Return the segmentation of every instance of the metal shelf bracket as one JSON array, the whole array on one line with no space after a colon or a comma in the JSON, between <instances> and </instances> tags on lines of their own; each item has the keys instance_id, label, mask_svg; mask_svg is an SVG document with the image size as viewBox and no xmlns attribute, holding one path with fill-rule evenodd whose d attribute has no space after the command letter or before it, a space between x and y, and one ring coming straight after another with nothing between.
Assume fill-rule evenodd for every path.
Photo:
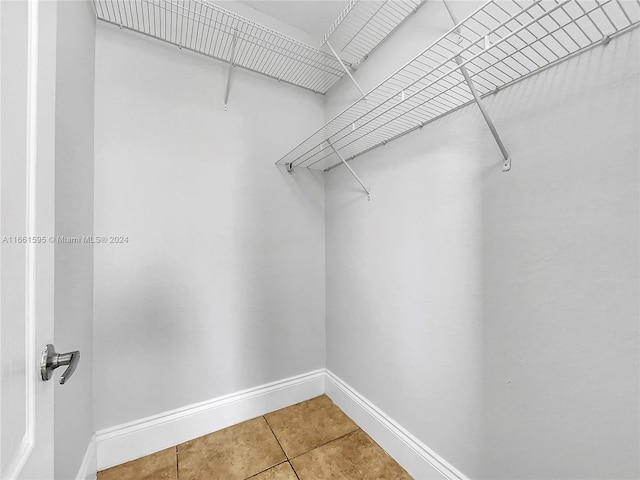
<instances>
[{"instance_id":1,"label":"metal shelf bracket","mask_svg":"<svg viewBox=\"0 0 640 480\"><path fill-rule=\"evenodd\" d=\"M353 76L342 60L332 46L328 40L325 42L346 73L359 91L362 97L364 97L365 93Z\"/></svg>"},{"instance_id":2,"label":"metal shelf bracket","mask_svg":"<svg viewBox=\"0 0 640 480\"><path fill-rule=\"evenodd\" d=\"M344 158L330 142L329 145L337 156L338 156L344 165L345 165L352 175L358 182L366 193L369 201L371 200L371 192L363 183L359 177L347 162Z\"/></svg>"},{"instance_id":3,"label":"metal shelf bracket","mask_svg":"<svg viewBox=\"0 0 640 480\"><path fill-rule=\"evenodd\" d=\"M472 80L468 72L463 60L460 56L456 56L454 60L459 66L461 72L477 105L495 140L503 156L503 162L502 171L505 172L511 170L511 159L489 115L484 106ZM446 0L442 0L444 5L455 26L455 30L458 35L462 36L462 34L458 21ZM485 38L485 50L490 44L488 34Z\"/></svg>"},{"instance_id":4,"label":"metal shelf bracket","mask_svg":"<svg viewBox=\"0 0 640 480\"><path fill-rule=\"evenodd\" d=\"M232 43L232 47L231 56L229 62L229 66L226 85L225 91L224 102L224 110L227 111L228 109L228 100L230 92L231 83L232 77L232 72L234 65L237 40L237 31L234 31Z\"/></svg>"}]
</instances>

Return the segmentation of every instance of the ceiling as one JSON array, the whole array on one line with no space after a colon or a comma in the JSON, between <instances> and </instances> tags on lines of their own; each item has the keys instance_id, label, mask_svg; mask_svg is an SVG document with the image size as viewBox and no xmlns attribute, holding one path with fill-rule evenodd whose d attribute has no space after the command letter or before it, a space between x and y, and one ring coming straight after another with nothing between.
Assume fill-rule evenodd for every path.
<instances>
[{"instance_id":1,"label":"ceiling","mask_svg":"<svg viewBox=\"0 0 640 480\"><path fill-rule=\"evenodd\" d=\"M348 0L306 0L302 1L280 0L240 0L238 2L288 24L308 34L317 41L318 46L323 36L342 11L347 7Z\"/></svg>"}]
</instances>

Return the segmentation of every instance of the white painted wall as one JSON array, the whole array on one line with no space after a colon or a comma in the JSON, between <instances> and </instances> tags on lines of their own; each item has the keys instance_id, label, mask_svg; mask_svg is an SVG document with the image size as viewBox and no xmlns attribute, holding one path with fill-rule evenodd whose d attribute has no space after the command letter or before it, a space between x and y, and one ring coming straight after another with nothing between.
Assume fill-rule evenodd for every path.
<instances>
[{"instance_id":1,"label":"white painted wall","mask_svg":"<svg viewBox=\"0 0 640 480\"><path fill-rule=\"evenodd\" d=\"M639 478L639 458L638 241L639 213L638 197L639 121L638 34L637 30L488 98L485 102L514 160L511 173L501 173L499 152L476 107L466 108L399 140L354 160L351 165L373 192L370 203L345 168L334 169L326 176L326 239L327 367L469 477L499 479ZM441 2L429 3L362 66L356 76L368 89L428 43L432 32L424 26L447 18ZM353 86L344 83L327 97L327 116L335 113L356 95ZM455 1L455 10L461 18L473 5Z\"/></svg>"},{"instance_id":2,"label":"white painted wall","mask_svg":"<svg viewBox=\"0 0 640 480\"><path fill-rule=\"evenodd\" d=\"M302 25L291 22L288 23L279 19L288 16L280 11L276 2L269 0L261 4L257 10L255 2L239 0L220 0L215 4L221 7L250 20L312 46L319 48L321 36L315 36L302 29ZM289 0L285 3L290 3L289 14L295 18L295 13L290 10L297 10L298 16L300 13L300 9L304 8L300 2L292 2ZM309 4L317 3L317 0L310 0ZM279 15L278 19L273 17ZM318 0L323 2L326 0ZM260 8L264 10L260 12Z\"/></svg>"},{"instance_id":3,"label":"white painted wall","mask_svg":"<svg viewBox=\"0 0 640 480\"><path fill-rule=\"evenodd\" d=\"M470 478L512 479L631 478L639 477L638 352L638 102L638 32L628 34L485 100L512 155L513 171L501 173L499 152L477 110L472 106L358 159L352 164L374 193L370 203L343 167L325 176L297 169L292 176L273 166L274 160L356 96L356 89L345 81L325 99L240 70L234 72L229 112L221 110L226 72L224 65L99 24L96 49L95 234L127 236L130 243L95 247L95 424L101 429L326 366ZM445 31L446 13L440 2L429 2L358 70L357 78L367 90ZM478 5L472 2L454 2L460 19ZM325 359L325 288L326 292L326 364Z\"/></svg>"},{"instance_id":4,"label":"white painted wall","mask_svg":"<svg viewBox=\"0 0 640 480\"><path fill-rule=\"evenodd\" d=\"M59 236L89 236L93 234L94 75L95 15L90 1L58 1L57 6L56 104L55 233ZM64 479L75 478L93 433L93 389L92 372L93 350L93 246L89 244L55 244L55 345L58 352L81 350L81 361L72 378L63 386L55 385L55 478ZM56 372L56 380L61 373L61 369Z\"/></svg>"},{"instance_id":5,"label":"white painted wall","mask_svg":"<svg viewBox=\"0 0 640 480\"><path fill-rule=\"evenodd\" d=\"M290 175L273 164L288 148L284 139L300 137L323 122L323 97L240 70L234 71L228 112L223 111L226 65L103 24L97 26L95 130L95 235L126 235L129 244L95 246L95 281L94 372L96 429L102 429L325 366L324 291L324 181L321 175L303 171Z\"/></svg>"},{"instance_id":6,"label":"white painted wall","mask_svg":"<svg viewBox=\"0 0 640 480\"><path fill-rule=\"evenodd\" d=\"M638 334L639 250L639 91L639 34L638 30L512 89L497 97L491 107L496 111L518 161L512 180L490 170L482 182L483 243L482 247L483 391L486 475L495 478L640 478L639 357Z\"/></svg>"}]
</instances>

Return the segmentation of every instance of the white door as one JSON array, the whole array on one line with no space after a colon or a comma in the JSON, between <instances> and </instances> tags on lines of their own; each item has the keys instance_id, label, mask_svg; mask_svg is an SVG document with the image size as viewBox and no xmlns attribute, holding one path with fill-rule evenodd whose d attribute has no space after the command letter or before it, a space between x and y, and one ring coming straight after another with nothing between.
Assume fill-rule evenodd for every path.
<instances>
[{"instance_id":1,"label":"white door","mask_svg":"<svg viewBox=\"0 0 640 480\"><path fill-rule=\"evenodd\" d=\"M55 2L25 0L0 0L0 238L0 374L0 479L53 479L53 390L57 382L43 382L40 378L40 357L42 350L53 338L53 243L48 240L54 233L54 134L55 78Z\"/></svg>"}]
</instances>

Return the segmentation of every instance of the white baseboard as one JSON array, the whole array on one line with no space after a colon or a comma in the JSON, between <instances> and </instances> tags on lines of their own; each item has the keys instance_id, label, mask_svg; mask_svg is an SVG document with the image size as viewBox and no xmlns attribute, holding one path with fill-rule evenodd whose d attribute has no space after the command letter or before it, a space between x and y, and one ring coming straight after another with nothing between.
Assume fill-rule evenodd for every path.
<instances>
[{"instance_id":1,"label":"white baseboard","mask_svg":"<svg viewBox=\"0 0 640 480\"><path fill-rule=\"evenodd\" d=\"M330 371L326 370L325 393L351 418L417 480L445 479L450 480L470 480L465 475L446 461L342 380Z\"/></svg>"},{"instance_id":2,"label":"white baseboard","mask_svg":"<svg viewBox=\"0 0 640 480\"><path fill-rule=\"evenodd\" d=\"M470 480L466 476L446 461L333 373L325 369L315 371L227 395L203 402L106 429L97 432L95 439L96 450L89 447L77 479L84 480L93 472L121 464L198 437L325 393L349 416L417 480ZM97 462L92 463L90 451L97 451Z\"/></svg>"},{"instance_id":3,"label":"white baseboard","mask_svg":"<svg viewBox=\"0 0 640 480\"><path fill-rule=\"evenodd\" d=\"M320 395L324 393L325 370L322 369L220 397L135 421L102 430L96 432L97 454L97 470L101 470L145 456L155 452L264 414Z\"/></svg>"},{"instance_id":4,"label":"white baseboard","mask_svg":"<svg viewBox=\"0 0 640 480\"><path fill-rule=\"evenodd\" d=\"M96 444L96 437L97 436L93 435L90 440L82 462L78 472L76 476L76 480L95 480L97 471Z\"/></svg>"}]
</instances>

